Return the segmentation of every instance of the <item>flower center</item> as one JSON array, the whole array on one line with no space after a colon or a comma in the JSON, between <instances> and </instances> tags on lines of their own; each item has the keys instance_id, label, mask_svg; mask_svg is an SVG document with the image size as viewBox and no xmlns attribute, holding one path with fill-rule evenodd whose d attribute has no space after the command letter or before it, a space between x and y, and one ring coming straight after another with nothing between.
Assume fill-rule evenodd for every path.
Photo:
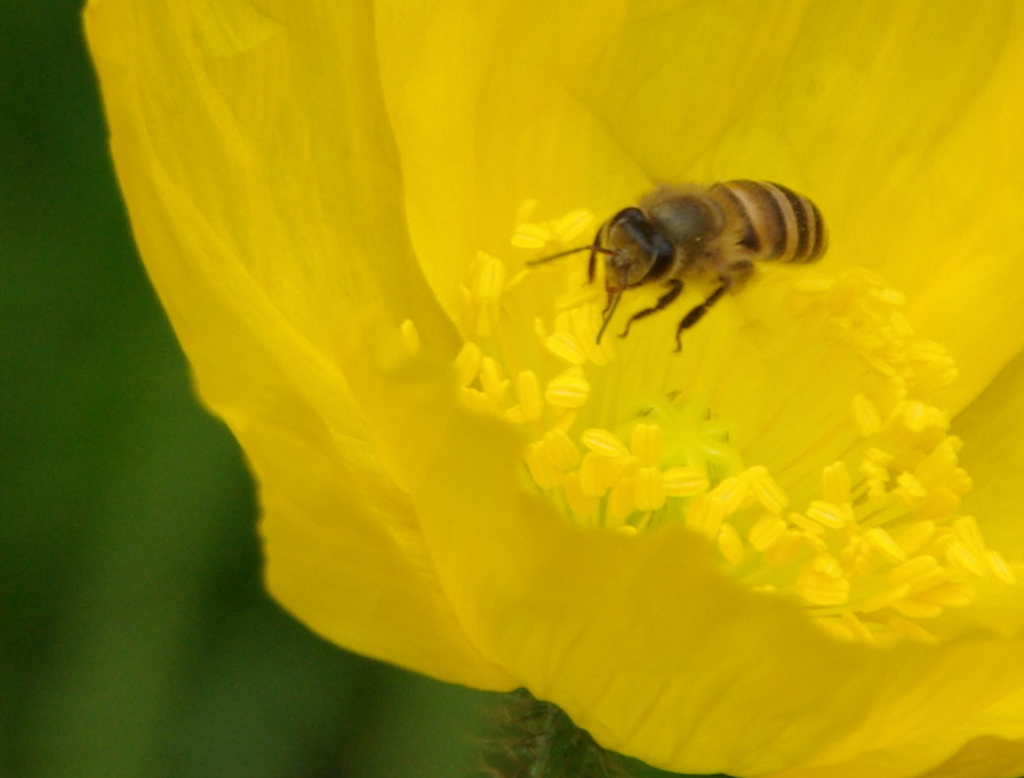
<instances>
[{"instance_id":1,"label":"flower center","mask_svg":"<svg viewBox=\"0 0 1024 778\"><path fill-rule=\"evenodd\" d=\"M1015 583L1013 573L998 552L987 548L977 519L959 510L972 481L958 463L959 439L949 434L949 420L934 397L956 377L955 365L943 346L917 337L900 311L904 298L876 276L858 269L834 278L819 270L759 268L759 279L684 334L682 353L675 353L675 332L681 318L710 291L687 288L678 302L634 323L627 338L618 337L631 313L650 307L664 289L631 289L598 344L606 300L602 274L589 284L587 251L509 276L504 261L480 252L462 289L464 346L454 366L465 405L517 425L529 439L524 462L533 484L581 526L635 533L678 522L707 538L721 566L738 582L753 589L798 598L818 625L840 638L868 642L942 639L957 630L948 612L969 605L982 587ZM554 222L536 223L523 216L512 245L551 252L589 242L596 225L589 214L578 210Z\"/></svg>"}]
</instances>

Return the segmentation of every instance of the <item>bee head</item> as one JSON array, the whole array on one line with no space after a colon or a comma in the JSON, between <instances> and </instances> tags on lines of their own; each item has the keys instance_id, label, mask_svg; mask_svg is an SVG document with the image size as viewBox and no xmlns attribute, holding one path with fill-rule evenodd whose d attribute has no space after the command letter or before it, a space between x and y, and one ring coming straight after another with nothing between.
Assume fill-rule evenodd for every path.
<instances>
[{"instance_id":1,"label":"bee head","mask_svg":"<svg viewBox=\"0 0 1024 778\"><path fill-rule=\"evenodd\" d=\"M600 244L606 256L606 286L609 293L637 286L661 276L671 266L674 256L674 247L640 208L630 207L619 212L601 227Z\"/></svg>"}]
</instances>

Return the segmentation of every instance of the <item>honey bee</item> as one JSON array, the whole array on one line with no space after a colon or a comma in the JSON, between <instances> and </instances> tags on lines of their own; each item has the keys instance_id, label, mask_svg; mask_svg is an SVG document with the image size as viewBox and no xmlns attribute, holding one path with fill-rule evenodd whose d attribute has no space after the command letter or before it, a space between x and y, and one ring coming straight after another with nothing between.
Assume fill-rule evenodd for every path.
<instances>
[{"instance_id":1,"label":"honey bee","mask_svg":"<svg viewBox=\"0 0 1024 778\"><path fill-rule=\"evenodd\" d=\"M597 340L599 344L625 291L650 284L664 284L667 288L654 305L632 315L619 337L626 337L633 323L669 306L681 293L686 281L708 280L719 284L709 296L681 319L676 332L676 351L681 350L681 333L698 323L726 292L737 293L753 275L756 261L802 264L817 261L827 250L827 231L820 211L809 199L781 185L767 182L739 180L710 185L661 185L640 199L638 205L621 210L601 226L591 244L533 260L528 265L541 264L582 251L590 251L588 278L593 284L598 254L604 257L607 300Z\"/></svg>"}]
</instances>

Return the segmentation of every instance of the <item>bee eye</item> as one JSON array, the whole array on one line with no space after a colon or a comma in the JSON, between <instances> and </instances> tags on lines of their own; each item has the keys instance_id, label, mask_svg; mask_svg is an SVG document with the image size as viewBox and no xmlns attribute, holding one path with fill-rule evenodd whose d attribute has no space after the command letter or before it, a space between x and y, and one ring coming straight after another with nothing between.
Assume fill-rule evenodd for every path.
<instances>
[{"instance_id":1,"label":"bee eye","mask_svg":"<svg viewBox=\"0 0 1024 778\"><path fill-rule=\"evenodd\" d=\"M643 211L635 207L622 210L611 220L609 232L615 231L615 237L622 247L630 249L631 263L649 260L652 265L664 260L666 254L670 261L674 251L671 243L662 233L657 224L651 221Z\"/></svg>"}]
</instances>

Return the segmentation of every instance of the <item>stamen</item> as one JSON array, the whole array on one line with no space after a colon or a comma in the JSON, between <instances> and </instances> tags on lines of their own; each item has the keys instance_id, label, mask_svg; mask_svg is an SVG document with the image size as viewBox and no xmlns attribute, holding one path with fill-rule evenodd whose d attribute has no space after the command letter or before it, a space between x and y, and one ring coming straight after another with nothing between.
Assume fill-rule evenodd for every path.
<instances>
[{"instance_id":1,"label":"stamen","mask_svg":"<svg viewBox=\"0 0 1024 778\"><path fill-rule=\"evenodd\" d=\"M551 405L563 408L581 408L586 402L590 392L590 385L583 372L578 368L570 368L553 379L549 382L545 391L545 398Z\"/></svg>"},{"instance_id":2,"label":"stamen","mask_svg":"<svg viewBox=\"0 0 1024 778\"><path fill-rule=\"evenodd\" d=\"M902 310L906 298L874 274L856 270L838 278L794 274L782 320L764 320L757 345L738 330L727 332L728 316L717 315L690 331L682 355L671 352L678 318L657 314L637 323L627 339L597 336L605 322L604 261L598 262L595 283L588 283L586 250L509 275L503 261L480 251L460 292L465 343L455 360L455 380L466 406L517 425L526 439L524 464L537 487L582 527L627 533L654 532L664 524L681 524L706 538L724 571L752 590L802 599L808 617L837 639L882 644L903 640L933 642L971 620L942 621L950 608L969 612L982 585L1015 585L1016 573L997 550L987 548L980 521L959 511L972 479L959 464L960 440L949 434L949 416L931 397L956 377L956 365L942 346L917 337ZM590 213L575 211L556 220L519 225L512 243L531 250L531 259L588 244L596 228ZM794 454L787 404L822 415L815 403L819 384L836 397L837 418L820 418L820 437ZM762 373L777 369L780 398L751 397L747 407L735 399L750 375L763 387ZM767 408L764 418L740 428L711 410L718 407ZM758 461L748 465L733 441L763 435ZM405 322L401 334L410 352L422 348L412 322ZM651 334L660 320L668 337L663 345ZM538 206L527 203L522 210L524 222ZM630 289L622 295L622 308L632 306ZM778 440L779 459L764 441ZM917 622L927 619L943 626L925 628Z\"/></svg>"},{"instance_id":3,"label":"stamen","mask_svg":"<svg viewBox=\"0 0 1024 778\"><path fill-rule=\"evenodd\" d=\"M587 362L586 350L576 336L569 332L558 332L545 338L545 347L555 356L571 365L581 365Z\"/></svg>"}]
</instances>

